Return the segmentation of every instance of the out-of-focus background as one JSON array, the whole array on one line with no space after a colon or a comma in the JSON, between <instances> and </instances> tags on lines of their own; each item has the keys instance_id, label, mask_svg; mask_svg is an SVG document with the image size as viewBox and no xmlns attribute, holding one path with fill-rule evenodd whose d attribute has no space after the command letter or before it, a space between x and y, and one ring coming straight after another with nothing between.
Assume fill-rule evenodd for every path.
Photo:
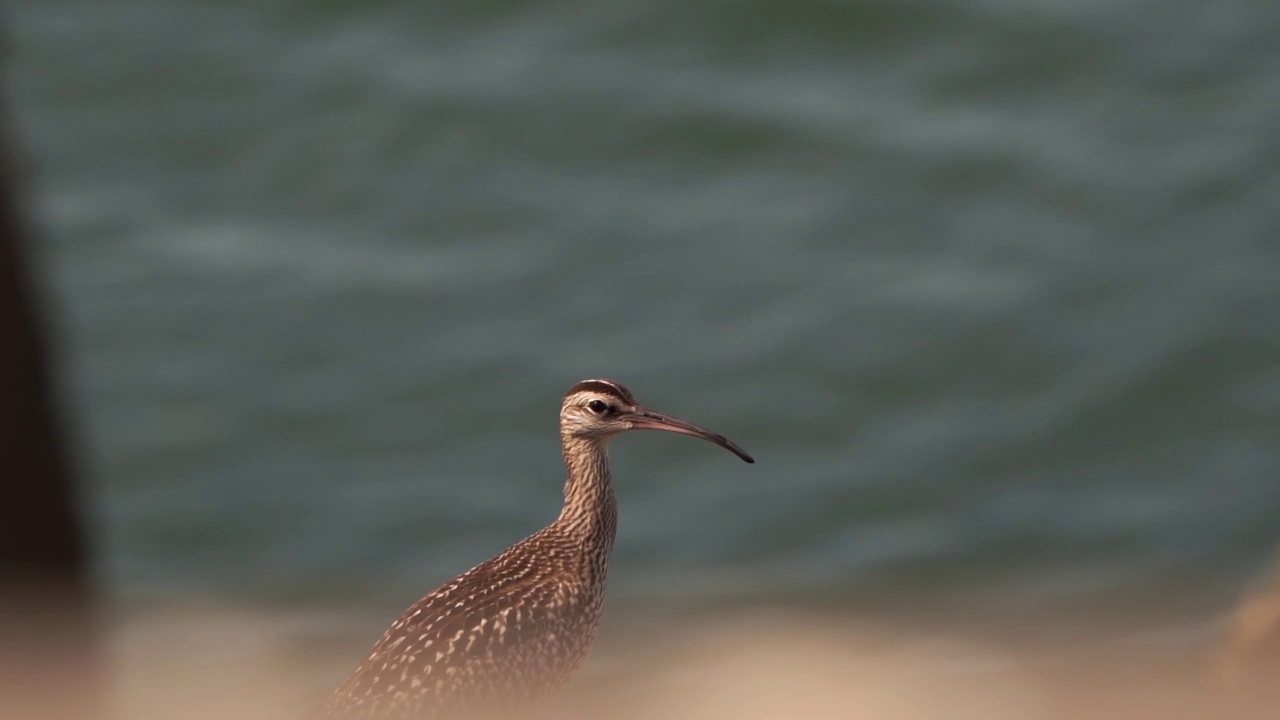
<instances>
[{"instance_id":1,"label":"out-of-focus background","mask_svg":"<svg viewBox=\"0 0 1280 720\"><path fill-rule=\"evenodd\" d=\"M613 446L621 522L597 675L629 652L629 629L704 625L731 612L786 609L854 622L1022 628L1051 643L1091 625L1108 641L1198 653L1280 541L1280 6L1270 0L1054 2L879 0L871 2L251 2L44 0L11 4L6 14L11 98L24 148L72 411L80 439L100 580L126 645L190 659L193 623L168 624L174 608L231 607L250 616L248 636L323 648L336 659L311 682L327 690L401 609L427 589L545 524L557 514L562 478L556 427L559 395L578 378L605 375L627 383L642 402L721 431L757 455L754 467L689 439L643 433Z\"/></svg>"}]
</instances>

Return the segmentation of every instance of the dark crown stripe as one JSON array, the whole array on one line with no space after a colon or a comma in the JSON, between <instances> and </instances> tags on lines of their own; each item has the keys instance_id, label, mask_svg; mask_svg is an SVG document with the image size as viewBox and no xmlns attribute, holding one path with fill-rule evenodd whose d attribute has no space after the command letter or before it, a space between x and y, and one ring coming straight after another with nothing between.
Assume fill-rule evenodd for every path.
<instances>
[{"instance_id":1,"label":"dark crown stripe","mask_svg":"<svg viewBox=\"0 0 1280 720\"><path fill-rule=\"evenodd\" d=\"M572 386L566 393L566 397L582 391L588 391L610 396L628 404L636 404L629 390L620 384L606 379L590 379L581 381Z\"/></svg>"}]
</instances>

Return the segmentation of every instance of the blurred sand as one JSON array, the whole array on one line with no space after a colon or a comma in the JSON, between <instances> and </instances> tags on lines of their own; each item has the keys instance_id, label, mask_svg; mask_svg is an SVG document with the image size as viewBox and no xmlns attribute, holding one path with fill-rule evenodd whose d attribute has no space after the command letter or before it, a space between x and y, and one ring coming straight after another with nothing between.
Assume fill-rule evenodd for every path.
<instances>
[{"instance_id":1,"label":"blurred sand","mask_svg":"<svg viewBox=\"0 0 1280 720\"><path fill-rule=\"evenodd\" d=\"M1261 577L1256 587L1246 593L1231 616L1225 633L1211 660L1211 680L1222 692L1235 693L1257 686L1280 685L1280 556L1269 571Z\"/></svg>"},{"instance_id":2,"label":"blurred sand","mask_svg":"<svg viewBox=\"0 0 1280 720\"><path fill-rule=\"evenodd\" d=\"M782 717L869 720L999 720L1143 718L1274 718L1280 703L1274 681L1242 674L1228 686L1215 682L1213 641L1124 641L1114 627L1070 633L1070 642L1030 637L1034 633L978 628L956 629L901 620L874 622L756 611L670 628L641 628L610 635L556 704L554 717L693 720ZM339 637L332 628L352 628L349 619L318 615L281 617L254 611L194 607L155 613L120 624L113 633L111 683L117 717L132 720L302 718L349 671L372 638Z\"/></svg>"}]
</instances>

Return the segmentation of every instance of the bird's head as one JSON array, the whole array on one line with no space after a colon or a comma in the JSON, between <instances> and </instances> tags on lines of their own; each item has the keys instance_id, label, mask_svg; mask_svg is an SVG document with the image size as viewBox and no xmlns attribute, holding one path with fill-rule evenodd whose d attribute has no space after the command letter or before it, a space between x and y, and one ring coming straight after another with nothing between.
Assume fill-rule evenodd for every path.
<instances>
[{"instance_id":1,"label":"bird's head","mask_svg":"<svg viewBox=\"0 0 1280 720\"><path fill-rule=\"evenodd\" d=\"M638 405L630 391L619 383L605 379L588 379L574 384L565 394L561 410L561 431L563 436L605 441L623 432L635 429L665 430L694 436L714 443L732 452L748 463L755 462L751 455L721 435L691 423Z\"/></svg>"}]
</instances>

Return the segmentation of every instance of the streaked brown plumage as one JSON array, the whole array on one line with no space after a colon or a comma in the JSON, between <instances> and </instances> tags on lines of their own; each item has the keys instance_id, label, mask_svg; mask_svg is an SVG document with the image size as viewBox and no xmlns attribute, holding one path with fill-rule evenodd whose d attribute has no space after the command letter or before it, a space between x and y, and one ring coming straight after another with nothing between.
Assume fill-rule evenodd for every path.
<instances>
[{"instance_id":1,"label":"streaked brown plumage","mask_svg":"<svg viewBox=\"0 0 1280 720\"><path fill-rule=\"evenodd\" d=\"M686 422L638 406L628 389L611 380L593 379L577 383L566 392L561 409L561 437L567 472L562 510L555 522L424 596L392 624L353 673L329 698L323 707L325 717L428 718L465 711L499 711L506 707L526 707L566 682L588 654L596 635L616 528L616 505L606 449L610 439L629 429L661 429L693 435L717 443L751 463L751 456L722 436Z\"/></svg>"}]
</instances>

